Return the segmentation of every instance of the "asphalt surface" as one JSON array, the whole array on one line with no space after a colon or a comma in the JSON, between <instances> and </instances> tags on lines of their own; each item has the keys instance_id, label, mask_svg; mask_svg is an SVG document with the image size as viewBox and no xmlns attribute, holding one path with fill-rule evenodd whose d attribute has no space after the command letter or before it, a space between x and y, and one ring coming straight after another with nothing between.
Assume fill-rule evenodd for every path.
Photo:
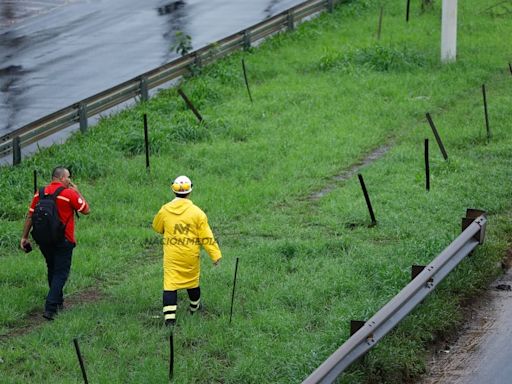
<instances>
[{"instance_id":1,"label":"asphalt surface","mask_svg":"<svg viewBox=\"0 0 512 384\"><path fill-rule=\"evenodd\" d=\"M455 343L447 345L434 355L429 368L429 374L419 383L424 384L512 384L512 290L512 273L510 269L505 275L493 283L481 296L469 312L466 325Z\"/></svg>"},{"instance_id":2,"label":"asphalt surface","mask_svg":"<svg viewBox=\"0 0 512 384\"><path fill-rule=\"evenodd\" d=\"M55 111L157 67L173 59L176 55L170 48L175 39L176 32L181 31L191 36L194 49L200 47L236 32L302 2L302 0L59 0L0 0L0 136Z\"/></svg>"}]
</instances>

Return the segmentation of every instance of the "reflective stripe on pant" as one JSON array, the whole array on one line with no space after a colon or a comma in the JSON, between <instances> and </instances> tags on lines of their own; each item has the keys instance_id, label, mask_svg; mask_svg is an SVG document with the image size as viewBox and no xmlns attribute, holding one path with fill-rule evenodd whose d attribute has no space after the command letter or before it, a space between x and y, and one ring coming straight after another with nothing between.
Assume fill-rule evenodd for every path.
<instances>
[{"instance_id":1,"label":"reflective stripe on pant","mask_svg":"<svg viewBox=\"0 0 512 384\"><path fill-rule=\"evenodd\" d=\"M163 291L163 311L165 320L176 320L177 300L177 291ZM195 287L197 288L187 289L190 302L190 311L194 312L198 310L200 305L200 287Z\"/></svg>"}]
</instances>

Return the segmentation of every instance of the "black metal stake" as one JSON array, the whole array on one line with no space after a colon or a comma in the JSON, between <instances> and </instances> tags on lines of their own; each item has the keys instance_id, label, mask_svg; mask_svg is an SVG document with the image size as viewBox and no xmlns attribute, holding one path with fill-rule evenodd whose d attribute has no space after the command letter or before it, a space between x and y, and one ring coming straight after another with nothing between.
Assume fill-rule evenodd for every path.
<instances>
[{"instance_id":1,"label":"black metal stake","mask_svg":"<svg viewBox=\"0 0 512 384\"><path fill-rule=\"evenodd\" d=\"M382 27L383 16L384 6L381 6L380 10L380 14L379 18L377 34L377 40L380 40Z\"/></svg>"},{"instance_id":2,"label":"black metal stake","mask_svg":"<svg viewBox=\"0 0 512 384\"><path fill-rule=\"evenodd\" d=\"M78 358L80 365L84 381L85 384L88 384L88 381L86 373L84 364L80 351L78 343L78 341L75 337L73 340Z\"/></svg>"},{"instance_id":3,"label":"black metal stake","mask_svg":"<svg viewBox=\"0 0 512 384\"><path fill-rule=\"evenodd\" d=\"M509 70L512 76L512 64L511 63L507 64L509 65Z\"/></svg>"},{"instance_id":4,"label":"black metal stake","mask_svg":"<svg viewBox=\"0 0 512 384\"><path fill-rule=\"evenodd\" d=\"M173 336L173 332L171 332L169 340L170 349L169 366L169 380L171 380L173 376L174 358L174 349Z\"/></svg>"},{"instance_id":5,"label":"black metal stake","mask_svg":"<svg viewBox=\"0 0 512 384\"><path fill-rule=\"evenodd\" d=\"M410 6L410 0L407 0L406 9L406 22L409 22Z\"/></svg>"},{"instance_id":6,"label":"black metal stake","mask_svg":"<svg viewBox=\"0 0 512 384\"><path fill-rule=\"evenodd\" d=\"M144 125L144 132L145 144L146 164L146 169L149 173L150 169L149 150L149 138L148 131L147 114L145 114L143 115Z\"/></svg>"},{"instance_id":7,"label":"black metal stake","mask_svg":"<svg viewBox=\"0 0 512 384\"><path fill-rule=\"evenodd\" d=\"M441 139L436 128L432 119L429 113L426 113L426 117L430 125L435 137L442 154L444 159L448 161L448 156L445 149Z\"/></svg>"},{"instance_id":8,"label":"black metal stake","mask_svg":"<svg viewBox=\"0 0 512 384\"><path fill-rule=\"evenodd\" d=\"M363 192L366 202L370 215L372 221L371 226L376 225L377 222L375 217L369 195L366 188L362 174L358 174L358 176Z\"/></svg>"},{"instance_id":9,"label":"black metal stake","mask_svg":"<svg viewBox=\"0 0 512 384\"><path fill-rule=\"evenodd\" d=\"M178 93L183 99L189 108L194 114L200 123L201 122L203 121L203 118L195 107L185 94L181 89L178 89Z\"/></svg>"},{"instance_id":10,"label":"black metal stake","mask_svg":"<svg viewBox=\"0 0 512 384\"><path fill-rule=\"evenodd\" d=\"M429 156L429 140L425 138L424 145L424 154L425 162L426 182L426 190L429 191L430 189L430 175Z\"/></svg>"},{"instance_id":11,"label":"black metal stake","mask_svg":"<svg viewBox=\"0 0 512 384\"><path fill-rule=\"evenodd\" d=\"M38 189L37 186L37 170L33 170L33 178L34 190L34 194L36 193Z\"/></svg>"},{"instance_id":12,"label":"black metal stake","mask_svg":"<svg viewBox=\"0 0 512 384\"><path fill-rule=\"evenodd\" d=\"M237 278L237 274L238 268L239 258L237 258L236 261L235 272L233 284L232 296L231 303L230 318L229 322L231 325L233 310L234 299L236 283Z\"/></svg>"},{"instance_id":13,"label":"black metal stake","mask_svg":"<svg viewBox=\"0 0 512 384\"><path fill-rule=\"evenodd\" d=\"M242 60L242 64L244 77L246 86L251 103L253 102L253 99L251 94L249 85L247 76L245 62L243 58Z\"/></svg>"},{"instance_id":14,"label":"black metal stake","mask_svg":"<svg viewBox=\"0 0 512 384\"><path fill-rule=\"evenodd\" d=\"M487 104L486 91L485 84L482 85L482 89L484 108L485 119L486 127L487 137L488 141L491 137L491 134L489 125L488 110Z\"/></svg>"}]
</instances>

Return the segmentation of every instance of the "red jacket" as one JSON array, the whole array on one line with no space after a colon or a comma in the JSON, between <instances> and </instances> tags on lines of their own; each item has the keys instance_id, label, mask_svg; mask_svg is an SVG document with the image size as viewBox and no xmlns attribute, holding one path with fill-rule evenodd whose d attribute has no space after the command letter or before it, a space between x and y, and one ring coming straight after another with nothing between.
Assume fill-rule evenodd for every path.
<instances>
[{"instance_id":1,"label":"red jacket","mask_svg":"<svg viewBox=\"0 0 512 384\"><path fill-rule=\"evenodd\" d=\"M65 236L67 240L76 245L76 241L74 233L74 211L80 212L88 208L88 204L77 192L72 189L66 188L57 196L56 201L57 209L61 222L65 224ZM44 194L52 194L60 187L65 187L61 182L53 182L45 187ZM34 196L29 210L28 216L31 217L36 205L39 200L39 191L37 191Z\"/></svg>"}]
</instances>

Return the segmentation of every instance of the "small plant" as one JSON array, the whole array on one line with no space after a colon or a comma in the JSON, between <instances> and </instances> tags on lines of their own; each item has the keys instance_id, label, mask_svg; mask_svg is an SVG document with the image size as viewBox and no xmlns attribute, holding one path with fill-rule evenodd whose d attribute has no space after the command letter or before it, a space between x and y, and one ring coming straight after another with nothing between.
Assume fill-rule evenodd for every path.
<instances>
[{"instance_id":1,"label":"small plant","mask_svg":"<svg viewBox=\"0 0 512 384\"><path fill-rule=\"evenodd\" d=\"M174 42L171 46L171 50L174 51L182 56L187 54L188 53L192 50L192 40L191 36L181 31L177 31L175 35L175 40Z\"/></svg>"},{"instance_id":2,"label":"small plant","mask_svg":"<svg viewBox=\"0 0 512 384\"><path fill-rule=\"evenodd\" d=\"M422 0L421 8L422 12L424 12L433 8L434 0Z\"/></svg>"},{"instance_id":3,"label":"small plant","mask_svg":"<svg viewBox=\"0 0 512 384\"><path fill-rule=\"evenodd\" d=\"M319 59L318 68L323 71L334 69L341 69L345 71L349 71L354 67L361 67L380 72L397 71L402 71L424 66L428 63L426 57L422 54L406 47L401 48L387 47L378 44L370 47L357 49L351 49L346 52L328 51Z\"/></svg>"}]
</instances>

